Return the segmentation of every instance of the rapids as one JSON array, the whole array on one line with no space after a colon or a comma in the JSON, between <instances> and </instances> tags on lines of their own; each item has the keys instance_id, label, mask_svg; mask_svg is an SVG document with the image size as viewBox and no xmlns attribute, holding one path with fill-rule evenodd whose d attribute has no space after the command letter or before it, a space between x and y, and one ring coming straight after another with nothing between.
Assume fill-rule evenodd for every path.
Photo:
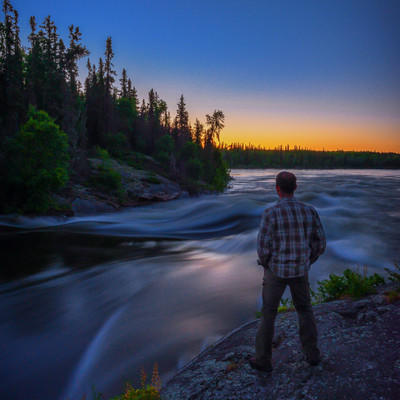
<instances>
[{"instance_id":1,"label":"rapids","mask_svg":"<svg viewBox=\"0 0 400 400\"><path fill-rule=\"evenodd\" d=\"M150 376L154 361L158 362L161 377L164 382L193 357L217 339L242 324L253 319L261 304L262 269L256 264L256 237L262 211L277 200L274 185L277 170L233 170L230 186L223 194L187 198L103 215L74 218L38 217L33 218L11 215L0 216L1 267L0 272L0 382L2 399L81 399L85 393L90 397L93 386L107 397L122 393L125 382L138 383L141 366ZM316 207L324 227L328 243L326 252L312 268L309 279L313 287L332 272L339 273L349 267L385 274L384 269L400 262L400 172L391 170L298 170L297 198Z\"/></svg>"}]
</instances>

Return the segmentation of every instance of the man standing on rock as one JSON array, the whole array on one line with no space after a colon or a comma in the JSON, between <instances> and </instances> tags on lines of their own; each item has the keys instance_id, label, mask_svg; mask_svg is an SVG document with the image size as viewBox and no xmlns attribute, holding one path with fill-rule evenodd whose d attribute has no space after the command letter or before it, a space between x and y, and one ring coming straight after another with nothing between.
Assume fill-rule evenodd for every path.
<instances>
[{"instance_id":1,"label":"man standing on rock","mask_svg":"<svg viewBox=\"0 0 400 400\"><path fill-rule=\"evenodd\" d=\"M262 315L256 337L256 356L250 360L250 367L265 371L272 371L271 356L275 320L279 303L287 285L290 287L293 302L298 314L300 330L300 341L307 360L312 366L320 363L320 354L317 344L318 333L311 302L308 274L310 267L319 257L325 251L326 241L323 229L318 214L312 206L301 203L293 195L297 187L296 176L292 173L284 171L278 174L276 178L276 188L279 198L276 204L264 211L259 230L257 242L258 262L264 267Z\"/></svg>"}]
</instances>

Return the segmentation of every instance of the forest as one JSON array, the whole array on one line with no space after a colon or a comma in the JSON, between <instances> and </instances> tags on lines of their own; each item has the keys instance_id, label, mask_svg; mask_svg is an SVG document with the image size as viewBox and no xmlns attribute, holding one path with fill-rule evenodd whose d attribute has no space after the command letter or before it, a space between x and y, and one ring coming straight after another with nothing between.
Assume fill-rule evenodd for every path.
<instances>
[{"instance_id":1,"label":"forest","mask_svg":"<svg viewBox=\"0 0 400 400\"><path fill-rule=\"evenodd\" d=\"M344 168L375 168L396 169L400 168L400 154L394 153L385 153L366 151L345 151L341 150L333 151L319 151L303 148L296 146L292 149L288 146L280 146L273 149L269 149L259 146L247 145L238 143L229 145L222 143L220 147L224 161L226 161L230 168Z\"/></svg>"},{"instance_id":2,"label":"forest","mask_svg":"<svg viewBox=\"0 0 400 400\"><path fill-rule=\"evenodd\" d=\"M206 115L204 123L197 119L191 124L183 94L180 96L174 117L165 102L153 88L149 90L147 98L140 100L134 84L124 68L119 79L113 63L115 57L111 36L106 39L104 54L96 63L91 63L89 50L83 43L80 28L70 24L68 39L63 41L53 20L48 15L39 25L34 16L29 19L30 31L27 48L21 44L18 13L9 0L2 0L3 19L0 23L0 187L0 212L44 212L53 206L53 195L68 185L78 184L114 193L121 202L126 195L121 188L121 177L109 160L116 160L133 168L154 170L175 182L191 194L207 190L222 191L230 179L229 168L400 168L400 154L390 153L343 151L320 151L288 146L269 149L250 145L220 143L220 135L225 125L225 115L220 109ZM87 160L91 157L99 157L103 160L94 179L89 170ZM82 82L78 70L78 61L87 58L87 76Z\"/></svg>"},{"instance_id":3,"label":"forest","mask_svg":"<svg viewBox=\"0 0 400 400\"><path fill-rule=\"evenodd\" d=\"M174 118L165 102L153 88L148 93L148 98L140 101L134 84L124 68L119 80L113 64L114 54L111 36L106 39L104 55L95 64L87 57L87 76L82 84L79 79L78 61L89 56L90 52L83 43L79 27L70 25L67 42L61 38L54 22L49 15L39 26L34 16L29 19L30 31L27 49L21 44L18 12L14 8L9 0L2 0L3 20L0 24L0 184L2 188L0 196L0 212L21 211L43 211L51 206L51 194L63 187L71 180L82 180L84 159L92 155L100 155L106 159L113 158L140 168L143 157L150 157L160 166L159 171L192 192L202 189L222 191L230 178L217 144L225 119L224 113L218 110L206 115L204 124L197 120L191 125L184 98L181 94ZM111 188L118 180L118 174L108 166L102 172L106 175L104 180ZM90 179L81 183L90 185Z\"/></svg>"}]
</instances>

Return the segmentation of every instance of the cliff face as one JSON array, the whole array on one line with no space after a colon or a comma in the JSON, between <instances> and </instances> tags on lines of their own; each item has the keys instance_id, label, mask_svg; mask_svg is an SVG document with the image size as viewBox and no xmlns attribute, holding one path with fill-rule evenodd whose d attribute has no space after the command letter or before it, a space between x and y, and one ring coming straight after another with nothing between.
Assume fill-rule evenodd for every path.
<instances>
[{"instance_id":1,"label":"cliff face","mask_svg":"<svg viewBox=\"0 0 400 400\"><path fill-rule=\"evenodd\" d=\"M254 321L238 329L201 354L179 372L164 388L163 395L165 399L223 399L325 399L386 400L400 399L400 301L389 303L384 293L390 289L388 285L380 288L376 294L357 301L348 299L335 301L319 305L314 308L319 331L319 344L323 359L320 365L313 367L307 363L302 353L298 335L298 326L297 315L294 311L283 314L278 314L275 332L272 373L268 373L252 370L247 362L254 354L254 343L258 321Z\"/></svg>"}]
</instances>

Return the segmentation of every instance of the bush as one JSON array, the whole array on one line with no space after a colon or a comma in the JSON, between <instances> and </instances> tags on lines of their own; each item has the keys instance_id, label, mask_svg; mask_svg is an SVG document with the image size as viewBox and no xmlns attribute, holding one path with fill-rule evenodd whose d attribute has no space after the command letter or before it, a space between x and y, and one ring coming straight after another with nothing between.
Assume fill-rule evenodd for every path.
<instances>
[{"instance_id":1,"label":"bush","mask_svg":"<svg viewBox=\"0 0 400 400\"><path fill-rule=\"evenodd\" d=\"M173 154L174 150L174 142L172 137L168 134L163 136L156 142L155 158L163 165L168 167L171 160L171 155Z\"/></svg>"},{"instance_id":2,"label":"bush","mask_svg":"<svg viewBox=\"0 0 400 400\"><path fill-rule=\"evenodd\" d=\"M312 304L314 305L330 301L347 296L355 298L359 298L375 292L375 287L385 283L384 278L376 273L370 276L366 276L367 267L364 267L363 274L346 269L341 276L334 274L330 274L328 279L322 281L318 281L319 287L318 285L317 293L310 289ZM294 305L292 300L285 298L280 301L280 305L278 308L278 312L285 312L295 310ZM400 289L395 289L397 290L387 293L388 301L394 301L400 299ZM400 279L400 274L387 270L391 277L395 276L395 278L389 279L396 282L396 276ZM262 312L256 312L256 318L260 318L262 316ZM399 267L396 264L396 267L399 271Z\"/></svg>"},{"instance_id":3,"label":"bush","mask_svg":"<svg viewBox=\"0 0 400 400\"><path fill-rule=\"evenodd\" d=\"M107 147L109 153L114 156L120 158L124 156L128 148L128 141L126 135L123 133L114 133L110 134L107 134L105 139L106 141L106 149Z\"/></svg>"},{"instance_id":4,"label":"bush","mask_svg":"<svg viewBox=\"0 0 400 400\"><path fill-rule=\"evenodd\" d=\"M230 178L229 171L226 163L222 159L221 151L218 149L213 149L211 153L205 153L203 158L204 162L203 173L202 175L205 181L210 184L212 190L221 191L221 192L225 189Z\"/></svg>"},{"instance_id":5,"label":"bush","mask_svg":"<svg viewBox=\"0 0 400 400\"><path fill-rule=\"evenodd\" d=\"M111 163L111 159L107 150L98 147L97 150L99 156L102 160L102 164L97 167L97 173L90 178L91 185L97 188L102 191L111 191L115 193L119 193L121 189L121 183L122 179L121 175L112 168Z\"/></svg>"},{"instance_id":6,"label":"bush","mask_svg":"<svg viewBox=\"0 0 400 400\"><path fill-rule=\"evenodd\" d=\"M364 268L364 273L355 272L349 269L344 270L342 277L334 274L330 274L328 279L322 281L318 281L319 286L316 295L321 302L330 301L344 296L348 296L356 298L359 298L371 293L375 292L375 287L384 283L384 278L376 273L370 276L366 276L366 268Z\"/></svg>"},{"instance_id":7,"label":"bush","mask_svg":"<svg viewBox=\"0 0 400 400\"><path fill-rule=\"evenodd\" d=\"M103 191L107 191L111 190L113 192L118 192L121 188L121 181L122 179L120 174L112 169L105 166L99 166L97 174L91 177L90 181L92 185Z\"/></svg>"},{"instance_id":8,"label":"bush","mask_svg":"<svg viewBox=\"0 0 400 400\"><path fill-rule=\"evenodd\" d=\"M203 165L201 161L197 158L190 158L186 163L186 167L187 173L189 177L195 179L199 179L200 176L202 171Z\"/></svg>"},{"instance_id":9,"label":"bush","mask_svg":"<svg viewBox=\"0 0 400 400\"><path fill-rule=\"evenodd\" d=\"M37 110L31 106L28 113L28 120L15 137L7 142L5 150L5 176L2 183L3 188L1 201L3 209L7 212L13 211L22 212L45 212L52 204L51 193L64 186L68 179L67 171L69 158L68 153L68 137L46 112Z\"/></svg>"},{"instance_id":10,"label":"bush","mask_svg":"<svg viewBox=\"0 0 400 400\"><path fill-rule=\"evenodd\" d=\"M400 268L398 264L395 264L395 270L391 270L387 268L384 268L384 269L388 274L389 275L388 280L395 283L400 284Z\"/></svg>"},{"instance_id":11,"label":"bush","mask_svg":"<svg viewBox=\"0 0 400 400\"><path fill-rule=\"evenodd\" d=\"M158 177L153 174L152 174L146 178L145 181L151 184L161 184L162 182Z\"/></svg>"},{"instance_id":12,"label":"bush","mask_svg":"<svg viewBox=\"0 0 400 400\"><path fill-rule=\"evenodd\" d=\"M200 153L200 149L198 145L197 144L190 141L187 141L182 148L179 153L179 160L186 161L191 159L198 158Z\"/></svg>"},{"instance_id":13,"label":"bush","mask_svg":"<svg viewBox=\"0 0 400 400\"><path fill-rule=\"evenodd\" d=\"M172 137L168 134L166 134L161 137L161 138L157 140L156 145L156 153L159 152L164 152L168 154L172 154L174 151L174 141Z\"/></svg>"},{"instance_id":14,"label":"bush","mask_svg":"<svg viewBox=\"0 0 400 400\"><path fill-rule=\"evenodd\" d=\"M150 384L146 384L146 380L147 376L143 369L141 371L141 389L135 389L128 383L126 386L126 391L121 397L115 397L111 400L161 400L160 390L161 392L161 383L158 372L158 367L156 362L154 365L152 378Z\"/></svg>"}]
</instances>

